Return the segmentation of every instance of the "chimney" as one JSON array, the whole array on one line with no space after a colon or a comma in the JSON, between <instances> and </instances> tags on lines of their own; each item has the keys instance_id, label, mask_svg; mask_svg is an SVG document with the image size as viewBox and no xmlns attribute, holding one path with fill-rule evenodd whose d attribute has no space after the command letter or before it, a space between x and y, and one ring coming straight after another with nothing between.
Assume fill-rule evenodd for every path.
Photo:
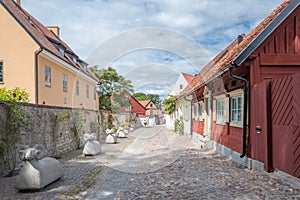
<instances>
[{"instance_id":1,"label":"chimney","mask_svg":"<svg viewBox=\"0 0 300 200\"><path fill-rule=\"evenodd\" d=\"M237 40L238 38L238 44L240 44L243 40L243 35L238 35Z\"/></svg>"},{"instance_id":2,"label":"chimney","mask_svg":"<svg viewBox=\"0 0 300 200\"><path fill-rule=\"evenodd\" d=\"M21 0L13 0L20 6L21 6Z\"/></svg>"},{"instance_id":3,"label":"chimney","mask_svg":"<svg viewBox=\"0 0 300 200\"><path fill-rule=\"evenodd\" d=\"M60 28L57 26L47 26L47 29L51 31L58 37L60 37Z\"/></svg>"}]
</instances>

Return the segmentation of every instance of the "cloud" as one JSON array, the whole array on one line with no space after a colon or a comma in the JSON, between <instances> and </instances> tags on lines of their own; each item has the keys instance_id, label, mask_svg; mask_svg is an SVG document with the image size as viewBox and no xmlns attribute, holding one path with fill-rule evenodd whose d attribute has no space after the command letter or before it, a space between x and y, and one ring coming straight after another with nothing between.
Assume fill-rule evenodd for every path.
<instances>
[{"instance_id":1,"label":"cloud","mask_svg":"<svg viewBox=\"0 0 300 200\"><path fill-rule=\"evenodd\" d=\"M199 70L212 58L240 34L247 33L253 28L283 1L282 0L264 1L263 3L259 0L228 0L224 1L216 0L187 0L183 1L173 0L156 1L152 0L126 0L122 1L98 0L53 0L49 1L33 0L22 0L22 6L45 25L58 25L61 29L61 37L80 57L89 61L91 65L98 64L102 66L112 65L117 68L119 72L123 74L134 69L138 69L143 65L152 68L150 62L165 65L178 73L182 72L193 73ZM154 65L148 77L160 76ZM168 75L164 78L168 80Z\"/></svg>"}]
</instances>

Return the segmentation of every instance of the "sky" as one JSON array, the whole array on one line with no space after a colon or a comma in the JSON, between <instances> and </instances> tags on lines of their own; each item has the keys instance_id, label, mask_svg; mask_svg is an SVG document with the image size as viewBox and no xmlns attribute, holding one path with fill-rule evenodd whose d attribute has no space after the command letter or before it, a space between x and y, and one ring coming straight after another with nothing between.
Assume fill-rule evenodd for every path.
<instances>
[{"instance_id":1,"label":"sky","mask_svg":"<svg viewBox=\"0 0 300 200\"><path fill-rule=\"evenodd\" d=\"M218 53L239 35L249 33L262 20L280 4L283 0L190 0L85 0L21 0L21 6L46 26L60 26L60 38L65 41L80 57L88 62L90 66L96 65L100 68L113 67L122 75L133 82L136 92L153 93L164 97L168 95L181 72L195 75Z\"/></svg>"}]
</instances>

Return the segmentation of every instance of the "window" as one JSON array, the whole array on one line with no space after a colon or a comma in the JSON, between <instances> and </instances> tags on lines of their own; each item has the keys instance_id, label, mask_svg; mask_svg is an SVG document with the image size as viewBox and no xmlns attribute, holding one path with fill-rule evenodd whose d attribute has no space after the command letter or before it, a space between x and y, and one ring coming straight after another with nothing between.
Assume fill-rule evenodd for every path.
<instances>
[{"instance_id":1,"label":"window","mask_svg":"<svg viewBox=\"0 0 300 200\"><path fill-rule=\"evenodd\" d=\"M217 109L216 107L217 115L217 122L224 122L224 100L217 100Z\"/></svg>"},{"instance_id":2,"label":"window","mask_svg":"<svg viewBox=\"0 0 300 200\"><path fill-rule=\"evenodd\" d=\"M231 111L230 109L231 122L242 122L242 97L240 96L235 96L237 97L232 97L231 100Z\"/></svg>"},{"instance_id":3,"label":"window","mask_svg":"<svg viewBox=\"0 0 300 200\"><path fill-rule=\"evenodd\" d=\"M68 84L67 75L63 74L62 78L63 80L63 91L66 92L67 92L68 88L67 86Z\"/></svg>"},{"instance_id":4,"label":"window","mask_svg":"<svg viewBox=\"0 0 300 200\"><path fill-rule=\"evenodd\" d=\"M181 83L179 87L181 89L183 89L183 85Z\"/></svg>"},{"instance_id":5,"label":"window","mask_svg":"<svg viewBox=\"0 0 300 200\"><path fill-rule=\"evenodd\" d=\"M185 105L184 108L184 113L183 111L184 116L183 116L185 121L188 121L189 119L189 106Z\"/></svg>"},{"instance_id":6,"label":"window","mask_svg":"<svg viewBox=\"0 0 300 200\"><path fill-rule=\"evenodd\" d=\"M67 104L67 97L64 97L64 104Z\"/></svg>"},{"instance_id":7,"label":"window","mask_svg":"<svg viewBox=\"0 0 300 200\"><path fill-rule=\"evenodd\" d=\"M76 80L76 90L75 88L76 92L76 95L79 95L79 88L80 88L79 84L79 80Z\"/></svg>"},{"instance_id":8,"label":"window","mask_svg":"<svg viewBox=\"0 0 300 200\"><path fill-rule=\"evenodd\" d=\"M59 47L59 51L62 56L66 55L65 54L65 52L63 48Z\"/></svg>"},{"instance_id":9,"label":"window","mask_svg":"<svg viewBox=\"0 0 300 200\"><path fill-rule=\"evenodd\" d=\"M3 61L0 61L0 83L3 82L4 82L4 75L3 70L4 72L3 67Z\"/></svg>"},{"instance_id":10,"label":"window","mask_svg":"<svg viewBox=\"0 0 300 200\"><path fill-rule=\"evenodd\" d=\"M198 104L194 104L194 119L197 119L198 117Z\"/></svg>"},{"instance_id":11,"label":"window","mask_svg":"<svg viewBox=\"0 0 300 200\"><path fill-rule=\"evenodd\" d=\"M96 100L96 86L94 89L94 100Z\"/></svg>"},{"instance_id":12,"label":"window","mask_svg":"<svg viewBox=\"0 0 300 200\"><path fill-rule=\"evenodd\" d=\"M203 109L203 105L200 103L198 107L199 112L198 110L199 114L198 112L199 120L202 121L203 119L203 114L202 116Z\"/></svg>"},{"instance_id":13,"label":"window","mask_svg":"<svg viewBox=\"0 0 300 200\"><path fill-rule=\"evenodd\" d=\"M45 86L51 87L51 68L47 66L45 66Z\"/></svg>"},{"instance_id":14,"label":"window","mask_svg":"<svg viewBox=\"0 0 300 200\"><path fill-rule=\"evenodd\" d=\"M89 98L89 85L86 85L86 98Z\"/></svg>"}]
</instances>

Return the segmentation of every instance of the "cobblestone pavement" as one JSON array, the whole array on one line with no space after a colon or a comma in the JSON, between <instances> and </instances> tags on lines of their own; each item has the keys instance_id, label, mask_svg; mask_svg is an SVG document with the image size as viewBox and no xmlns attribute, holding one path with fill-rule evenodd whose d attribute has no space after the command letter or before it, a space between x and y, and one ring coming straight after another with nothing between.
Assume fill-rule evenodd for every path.
<instances>
[{"instance_id":1,"label":"cobblestone pavement","mask_svg":"<svg viewBox=\"0 0 300 200\"><path fill-rule=\"evenodd\" d=\"M85 157L80 155L80 151L74 152L74 156L62 161L65 171L64 177L60 180L40 191L21 193L14 189L13 184L16 177L6 178L0 178L0 199L118 199L240 199L300 199L300 180L280 173L271 174L249 170L209 150L200 150L197 144L187 138L179 136L160 126L149 128L142 128L130 134L130 138L120 139L118 144L102 145L103 153L95 157Z\"/></svg>"}]
</instances>

